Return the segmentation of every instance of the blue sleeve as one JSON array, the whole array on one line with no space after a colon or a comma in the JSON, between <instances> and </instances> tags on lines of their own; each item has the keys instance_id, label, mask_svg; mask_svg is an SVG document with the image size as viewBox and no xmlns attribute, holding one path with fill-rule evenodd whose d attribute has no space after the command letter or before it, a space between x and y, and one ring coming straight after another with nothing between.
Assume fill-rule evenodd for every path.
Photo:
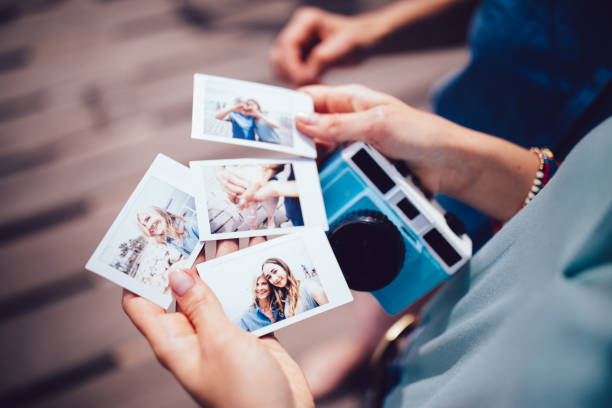
<instances>
[{"instance_id":1,"label":"blue sleeve","mask_svg":"<svg viewBox=\"0 0 612 408\"><path fill-rule=\"evenodd\" d=\"M238 323L239 327L244 330L250 332L250 330L248 326L245 322L244 318L241 318L239 322Z\"/></svg>"}]
</instances>

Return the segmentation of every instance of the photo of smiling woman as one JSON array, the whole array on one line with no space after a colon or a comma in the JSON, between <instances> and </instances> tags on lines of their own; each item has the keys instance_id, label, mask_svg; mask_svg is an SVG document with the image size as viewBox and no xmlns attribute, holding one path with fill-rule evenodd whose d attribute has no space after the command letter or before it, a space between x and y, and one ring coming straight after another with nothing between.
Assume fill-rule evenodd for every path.
<instances>
[{"instance_id":1,"label":"photo of smiling woman","mask_svg":"<svg viewBox=\"0 0 612 408\"><path fill-rule=\"evenodd\" d=\"M154 288L161 293L167 293L169 272L173 268L190 267L189 261L194 251L199 245L199 236L194 197L155 177L150 177L146 182L114 233L100 255L101 262L141 283Z\"/></svg>"},{"instance_id":2,"label":"photo of smiling woman","mask_svg":"<svg viewBox=\"0 0 612 408\"><path fill-rule=\"evenodd\" d=\"M328 298L320 284L314 279L309 279L299 280L295 278L287 264L282 259L273 257L265 260L262 265L262 272L270 286L274 297L280 300L284 317L289 318L303 312L324 304L328 303Z\"/></svg>"},{"instance_id":3,"label":"photo of smiling woman","mask_svg":"<svg viewBox=\"0 0 612 408\"><path fill-rule=\"evenodd\" d=\"M238 323L241 328L247 331L253 331L284 319L284 315L281 309L280 299L274 296L266 279L263 273L259 273L255 278L253 286L254 300L250 307L240 318Z\"/></svg>"},{"instance_id":4,"label":"photo of smiling woman","mask_svg":"<svg viewBox=\"0 0 612 408\"><path fill-rule=\"evenodd\" d=\"M198 228L193 217L188 220L184 218L170 213L156 206L149 206L136 212L136 219L140 228L144 235L162 245L171 245L187 258L199 240Z\"/></svg>"}]
</instances>

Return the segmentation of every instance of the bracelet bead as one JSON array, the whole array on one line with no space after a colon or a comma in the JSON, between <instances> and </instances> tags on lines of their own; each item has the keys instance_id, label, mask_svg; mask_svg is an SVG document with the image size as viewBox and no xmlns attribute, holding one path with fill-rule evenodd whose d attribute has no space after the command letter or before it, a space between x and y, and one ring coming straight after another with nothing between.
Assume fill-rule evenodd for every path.
<instances>
[{"instance_id":1,"label":"bracelet bead","mask_svg":"<svg viewBox=\"0 0 612 408\"><path fill-rule=\"evenodd\" d=\"M534 147L529 150L538 156L539 164L538 169L530 190L527 195L524 201L523 207L530 203L544 186L545 186L556 171L558 166L554 159L553 153L547 148L536 148Z\"/></svg>"}]
</instances>

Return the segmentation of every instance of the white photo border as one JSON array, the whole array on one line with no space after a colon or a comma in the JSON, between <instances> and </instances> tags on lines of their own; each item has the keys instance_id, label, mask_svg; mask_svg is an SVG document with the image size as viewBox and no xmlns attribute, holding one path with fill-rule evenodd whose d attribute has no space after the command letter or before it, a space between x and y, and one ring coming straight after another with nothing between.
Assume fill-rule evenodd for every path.
<instances>
[{"instance_id":1,"label":"white photo border","mask_svg":"<svg viewBox=\"0 0 612 408\"><path fill-rule=\"evenodd\" d=\"M318 228L324 231L329 229L317 167L313 160L304 158L286 159L272 158L268 159L254 158L243 159L213 160L191 161L190 166L192 173L194 188L196 195L196 210L198 214L206 214L206 216L198 217L200 240L213 240L272 235L279 235L310 228ZM204 169L209 167L239 165L262 165L265 164L292 164L299 194L299 199L304 225L289 227L217 233L212 233L208 217L207 190L204 179Z\"/></svg>"},{"instance_id":2,"label":"white photo border","mask_svg":"<svg viewBox=\"0 0 612 408\"><path fill-rule=\"evenodd\" d=\"M310 113L314 111L314 106L312 98L307 94L280 87L234 79L203 74L194 74L194 82L191 138L195 139L221 143L240 145L264 150L280 152L308 158L316 158L317 154L314 140L298 131L293 124L292 130L293 142L293 146L286 146L263 142L229 138L216 135L205 134L204 131L205 90L207 81L215 81L226 82L231 85L236 86L246 85L261 88L262 92L271 91L282 93L286 93L288 98L291 98L294 102L293 116L298 112Z\"/></svg>"},{"instance_id":3,"label":"white photo border","mask_svg":"<svg viewBox=\"0 0 612 408\"><path fill-rule=\"evenodd\" d=\"M147 171L116 218L89 260L86 265L86 269L103 277L155 303L165 309L169 307L173 299L171 293L160 293L159 290L136 280L115 269L99 260L103 251L116 232L120 229L125 222L127 217L135 202L143 191L148 181L153 177L162 181L191 196L195 197L189 168L162 154L158 154L152 164ZM187 261L189 265L193 265L204 244L200 238L200 242L196 245Z\"/></svg>"},{"instance_id":4,"label":"white photo border","mask_svg":"<svg viewBox=\"0 0 612 408\"><path fill-rule=\"evenodd\" d=\"M271 324L251 332L258 337L288 326L313 316L351 302L353 297L350 291L324 232L317 229L310 228L295 233L279 237L206 262L200 263L196 267L201 278L205 283L210 284L207 280L207 273L221 265L228 263L237 258L255 256L276 246L280 246L292 241L304 246L317 272L324 290L328 298L329 302L289 318ZM222 273L227 274L227 280L232 279L230 268L224 268ZM214 293L216 287L209 285Z\"/></svg>"}]
</instances>

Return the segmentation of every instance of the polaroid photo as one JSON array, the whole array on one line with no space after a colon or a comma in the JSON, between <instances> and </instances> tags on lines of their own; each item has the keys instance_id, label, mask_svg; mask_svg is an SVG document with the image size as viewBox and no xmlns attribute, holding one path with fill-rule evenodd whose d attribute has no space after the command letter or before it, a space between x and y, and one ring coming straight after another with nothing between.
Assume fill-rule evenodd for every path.
<instances>
[{"instance_id":1,"label":"polaroid photo","mask_svg":"<svg viewBox=\"0 0 612 408\"><path fill-rule=\"evenodd\" d=\"M228 160L211 160L190 162L196 196L196 207L199 217L199 228L202 240L211 240L268 235L283 234L308 227L318 228L327 231L328 225L315 161L308 159L230 159Z\"/></svg>"},{"instance_id":2,"label":"polaroid photo","mask_svg":"<svg viewBox=\"0 0 612 408\"><path fill-rule=\"evenodd\" d=\"M332 251L324 231L308 228L294 234L286 235L197 265L199 275L217 296L221 303L227 316L233 323L258 337L352 301L352 296Z\"/></svg>"},{"instance_id":3,"label":"polaroid photo","mask_svg":"<svg viewBox=\"0 0 612 408\"><path fill-rule=\"evenodd\" d=\"M293 123L296 112L313 112L313 101L309 95L288 89L244 81L199 74L194 75L194 98L193 103L192 138L257 148L311 158L317 157L314 140L298 132Z\"/></svg>"},{"instance_id":4,"label":"polaroid photo","mask_svg":"<svg viewBox=\"0 0 612 408\"><path fill-rule=\"evenodd\" d=\"M168 284L169 271L174 268L191 268L203 245L200 241L192 184L189 168L159 153L87 263L86 269L100 275L125 288L152 301L165 309L172 303L172 296Z\"/></svg>"}]
</instances>

